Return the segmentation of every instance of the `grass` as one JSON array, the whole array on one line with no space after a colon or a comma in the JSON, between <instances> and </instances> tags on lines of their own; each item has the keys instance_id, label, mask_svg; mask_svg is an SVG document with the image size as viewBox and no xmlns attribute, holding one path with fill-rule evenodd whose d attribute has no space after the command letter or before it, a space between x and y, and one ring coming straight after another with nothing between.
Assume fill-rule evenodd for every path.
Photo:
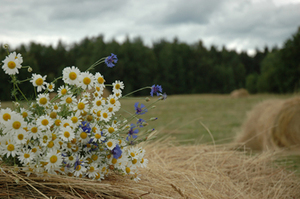
<instances>
[{"instance_id":1,"label":"grass","mask_svg":"<svg viewBox=\"0 0 300 199\"><path fill-rule=\"evenodd\" d=\"M160 136L169 135L173 137L182 144L189 144L210 143L214 140L216 144L222 144L231 142L235 136L246 117L246 113L256 104L266 99L279 98L288 98L292 95L273 95L269 94L263 95L252 95L246 98L232 98L228 95L214 95L200 94L198 95L178 95L170 96L164 101L159 102L156 104L156 109L150 110L145 114L144 119L154 117L158 117L158 120L150 124L158 130ZM133 104L139 99L123 99L121 102L123 108L131 113L134 109ZM150 102L143 102L146 106L156 99L152 98ZM126 111L120 112L126 116Z\"/></svg>"}]
</instances>

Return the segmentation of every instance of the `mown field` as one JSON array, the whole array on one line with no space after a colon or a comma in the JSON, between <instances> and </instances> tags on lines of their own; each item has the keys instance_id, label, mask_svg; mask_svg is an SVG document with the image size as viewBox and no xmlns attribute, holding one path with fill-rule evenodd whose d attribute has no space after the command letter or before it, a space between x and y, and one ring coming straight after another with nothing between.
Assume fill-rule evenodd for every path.
<instances>
[{"instance_id":1,"label":"mown field","mask_svg":"<svg viewBox=\"0 0 300 199\"><path fill-rule=\"evenodd\" d=\"M154 105L157 107L148 111L143 118L158 117L156 121L149 123L152 126L158 131L158 136L163 136L168 135L175 138L179 144L188 144L213 143L213 139L216 144L223 144L232 142L235 136L239 131L241 125L245 119L248 111L250 111L254 105L265 100L277 98L286 99L295 95L276 95L266 94L254 95L244 98L233 98L229 95L198 94L200 95L178 95L170 96L164 101L160 101ZM123 109L130 112L134 112L134 102L139 101L146 105L150 105L157 98L153 97L150 102L146 102L139 98L129 99L124 99L121 101ZM121 111L122 114L126 115L126 112Z\"/></svg>"}]
</instances>

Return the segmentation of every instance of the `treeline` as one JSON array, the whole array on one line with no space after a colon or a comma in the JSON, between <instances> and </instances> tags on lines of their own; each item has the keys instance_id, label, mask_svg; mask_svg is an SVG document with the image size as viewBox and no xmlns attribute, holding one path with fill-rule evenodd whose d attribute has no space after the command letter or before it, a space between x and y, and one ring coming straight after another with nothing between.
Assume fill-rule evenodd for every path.
<instances>
[{"instance_id":1,"label":"treeline","mask_svg":"<svg viewBox=\"0 0 300 199\"><path fill-rule=\"evenodd\" d=\"M123 81L125 85L124 94L145 86L150 86L154 84L162 85L165 92L172 94L213 93L229 93L235 89L244 88L248 89L251 93L263 92L276 93L287 93L299 91L300 81L300 27L297 32L288 39L286 41L281 49L274 47L270 50L267 46L263 51L257 49L254 56L250 56L245 52L238 53L234 50L229 50L224 47L219 51L214 45L209 48L205 47L201 40L197 43L190 45L179 41L175 38L172 42L161 40L153 43L153 47L147 47L139 37L131 40L127 38L122 44L114 40L106 43L102 35L95 37L83 39L81 42L67 46L61 40L56 47L49 45L44 45L33 42L26 45L23 44L16 48L11 50L22 54L23 58L23 66L31 66L34 73L38 73L43 75L47 75L47 81L49 82L62 75L62 69L67 66L77 66L81 71L85 70L96 61L100 58L107 56L113 53L117 55L119 60L114 68L108 68L104 65L98 66L92 73L99 72L104 75L107 83L111 83L117 80ZM0 83L1 100L11 100L11 90L10 77L1 70L0 75ZM27 82L21 84L22 90L26 93L34 93L31 85ZM23 69L18 76L19 80L30 78L32 75ZM0 48L0 59L3 60L7 54L4 48ZM140 95L148 94L149 90L146 92L139 92ZM56 89L60 86L56 84Z\"/></svg>"}]
</instances>

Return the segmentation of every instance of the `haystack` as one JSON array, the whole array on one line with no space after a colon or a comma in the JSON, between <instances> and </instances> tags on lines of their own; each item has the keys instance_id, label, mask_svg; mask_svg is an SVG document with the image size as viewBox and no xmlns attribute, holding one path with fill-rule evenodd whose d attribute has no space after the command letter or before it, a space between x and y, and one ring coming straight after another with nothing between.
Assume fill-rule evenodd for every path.
<instances>
[{"instance_id":1,"label":"haystack","mask_svg":"<svg viewBox=\"0 0 300 199\"><path fill-rule=\"evenodd\" d=\"M300 181L294 173L288 171L283 168L272 165L272 158L275 157L273 153L268 152L260 154L256 156L250 156L240 151L229 150L227 146L197 145L199 146L166 146L165 142L152 144L145 147L149 162L148 167L141 170L141 180L137 183L127 177L111 174L107 179L100 182L84 179L56 176L49 177L45 181L42 179L33 175L28 177L21 173L15 173L11 167L1 167L6 173L0 172L0 197L7 198L104 198L132 198L141 198L145 199L156 198L201 198L214 199L220 198L224 199L241 198L253 199L282 198L300 198Z\"/></svg>"},{"instance_id":2,"label":"haystack","mask_svg":"<svg viewBox=\"0 0 300 199\"><path fill-rule=\"evenodd\" d=\"M249 96L249 92L247 90L243 88L239 89L238 89L231 92L230 95L231 97L236 98L248 97Z\"/></svg>"},{"instance_id":3,"label":"haystack","mask_svg":"<svg viewBox=\"0 0 300 199\"><path fill-rule=\"evenodd\" d=\"M283 100L268 100L261 103L255 106L252 111L248 113L248 117L242 126L242 130L241 134L237 136L236 142L239 144L244 144L245 146L255 150L262 150L283 148L287 148L295 150L300 152L300 97L296 97L291 99Z\"/></svg>"}]
</instances>

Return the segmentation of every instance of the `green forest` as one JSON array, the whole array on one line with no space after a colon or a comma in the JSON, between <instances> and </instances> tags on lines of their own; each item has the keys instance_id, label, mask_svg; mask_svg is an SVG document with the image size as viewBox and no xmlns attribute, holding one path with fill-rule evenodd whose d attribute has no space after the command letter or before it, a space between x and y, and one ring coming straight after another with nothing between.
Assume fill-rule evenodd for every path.
<instances>
[{"instance_id":1,"label":"green forest","mask_svg":"<svg viewBox=\"0 0 300 199\"><path fill-rule=\"evenodd\" d=\"M47 83L62 75L62 69L68 66L76 66L83 72L91 65L100 58L108 56L112 53L116 54L119 60L114 68L108 68L105 64L96 67L92 73L99 72L105 77L106 83L110 84L117 79L123 81L125 85L124 94L145 86L151 86L154 84L162 85L163 89L168 95L179 94L208 93L217 93L224 94L240 88L245 88L251 93L292 93L300 91L300 26L297 32L287 38L281 48L275 47L271 48L265 47L263 51L257 49L255 55L250 56L245 52L238 53L234 50L229 50L224 47L220 49L213 45L209 48L205 47L201 40L193 44L188 44L181 42L175 37L172 42L162 39L149 47L144 44L142 38L138 37L133 39L128 38L122 43L112 40L108 42L104 42L104 36L100 35L96 37L87 37L79 42L69 45L65 45L63 41L59 41L55 47L32 42L28 44L22 44L14 49L10 49L11 52L15 51L22 54L23 58L23 66L29 66L33 68L33 73L37 73L43 75L47 75ZM0 89L1 95L0 100L7 101L12 99L10 83L11 77L2 71L0 74ZM28 82L21 84L22 91L26 93L33 93L33 86ZM21 70L18 76L19 80L30 78L32 75L25 70ZM0 52L0 59L4 60L7 53L5 49L1 47ZM148 91L138 93L138 95L149 95ZM59 83L56 88L60 87Z\"/></svg>"}]
</instances>

